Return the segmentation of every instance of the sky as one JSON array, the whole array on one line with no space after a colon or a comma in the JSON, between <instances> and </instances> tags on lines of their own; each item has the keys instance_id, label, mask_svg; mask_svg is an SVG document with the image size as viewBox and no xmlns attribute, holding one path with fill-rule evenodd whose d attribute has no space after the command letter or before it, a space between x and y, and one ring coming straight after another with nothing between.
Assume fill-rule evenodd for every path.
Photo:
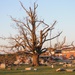
<instances>
[{"instance_id":1,"label":"sky","mask_svg":"<svg viewBox=\"0 0 75 75\"><path fill-rule=\"evenodd\" d=\"M12 26L14 25L14 24L10 17L11 16L15 18L19 19L23 18L23 16L25 17L26 15L19 2L20 1L22 2L26 9L29 9L27 8L31 6L32 7L33 7L33 3L36 2L38 5L37 12L39 20L40 19L44 19L44 20L47 24L52 25L52 23L56 20L57 22L55 26L54 32L53 35L55 35L59 32L63 31L63 32L59 38L60 40L64 40L63 39L66 35L66 43L70 44L73 40L75 43L75 0L0 0L0 36L9 36L10 34L14 34L16 33ZM3 43L0 39L0 44L1 44Z\"/></svg>"}]
</instances>

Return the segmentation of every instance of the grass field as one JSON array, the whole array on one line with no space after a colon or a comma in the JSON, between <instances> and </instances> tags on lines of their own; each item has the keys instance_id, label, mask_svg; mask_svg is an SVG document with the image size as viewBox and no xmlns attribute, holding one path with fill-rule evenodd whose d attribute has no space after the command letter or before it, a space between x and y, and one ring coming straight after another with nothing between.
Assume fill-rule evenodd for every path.
<instances>
[{"instance_id":1,"label":"grass field","mask_svg":"<svg viewBox=\"0 0 75 75\"><path fill-rule=\"evenodd\" d=\"M38 69L36 70L35 71L33 66L32 69L30 71L26 71L25 68L30 66L22 66L20 67L16 70L15 69L13 66L12 70L4 69L6 70L0 70L0 75L75 75L75 72L68 72L64 71L60 72L56 72L56 69L60 67L61 66L56 66L53 68L49 67L51 66L46 66L34 67Z\"/></svg>"}]
</instances>

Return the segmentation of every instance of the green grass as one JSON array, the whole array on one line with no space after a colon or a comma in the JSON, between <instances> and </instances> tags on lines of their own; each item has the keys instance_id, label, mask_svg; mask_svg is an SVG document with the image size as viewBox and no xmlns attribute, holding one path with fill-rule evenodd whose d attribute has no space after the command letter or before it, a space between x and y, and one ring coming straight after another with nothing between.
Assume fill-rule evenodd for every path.
<instances>
[{"instance_id":1,"label":"green grass","mask_svg":"<svg viewBox=\"0 0 75 75\"><path fill-rule=\"evenodd\" d=\"M16 71L13 66L12 70L8 70L6 69L4 70L0 70L0 75L75 75L75 72L68 72L64 71L60 72L55 72L57 71L55 70L61 66L56 66L53 68L52 68L49 66L45 66L35 67L36 68L38 69L35 71L34 72L34 66L33 68L32 66L32 70L28 71L25 71L25 68L30 66L23 66L19 67Z\"/></svg>"}]
</instances>

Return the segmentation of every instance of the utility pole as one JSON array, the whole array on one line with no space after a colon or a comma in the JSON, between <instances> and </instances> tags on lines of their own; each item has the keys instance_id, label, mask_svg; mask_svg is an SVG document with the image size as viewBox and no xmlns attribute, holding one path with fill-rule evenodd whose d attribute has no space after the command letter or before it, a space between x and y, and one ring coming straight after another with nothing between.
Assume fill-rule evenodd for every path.
<instances>
[{"instance_id":1,"label":"utility pole","mask_svg":"<svg viewBox=\"0 0 75 75\"><path fill-rule=\"evenodd\" d=\"M51 39L50 41L50 53L51 55L51 50L52 44L51 46ZM52 30L50 30L50 40L51 38L51 36Z\"/></svg>"},{"instance_id":2,"label":"utility pole","mask_svg":"<svg viewBox=\"0 0 75 75\"><path fill-rule=\"evenodd\" d=\"M57 49L59 49L59 37L57 37Z\"/></svg>"}]
</instances>

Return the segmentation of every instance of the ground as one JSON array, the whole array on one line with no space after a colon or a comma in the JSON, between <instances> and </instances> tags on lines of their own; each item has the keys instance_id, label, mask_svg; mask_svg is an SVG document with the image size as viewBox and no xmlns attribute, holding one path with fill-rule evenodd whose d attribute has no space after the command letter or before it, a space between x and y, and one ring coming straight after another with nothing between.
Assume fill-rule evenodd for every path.
<instances>
[{"instance_id":1,"label":"ground","mask_svg":"<svg viewBox=\"0 0 75 75\"><path fill-rule=\"evenodd\" d=\"M64 71L60 72L56 72L56 69L62 66L56 66L53 68L52 68L49 66L44 66L36 67L32 67L28 65L23 66L25 65L18 67L19 68L15 70L15 67L12 68L12 70L4 69L6 70L0 70L0 75L61 75L59 74L64 75L75 75L75 72L68 72ZM29 71L27 71L24 69L28 67L29 67L33 68ZM74 66L73 68L75 68Z\"/></svg>"}]
</instances>

